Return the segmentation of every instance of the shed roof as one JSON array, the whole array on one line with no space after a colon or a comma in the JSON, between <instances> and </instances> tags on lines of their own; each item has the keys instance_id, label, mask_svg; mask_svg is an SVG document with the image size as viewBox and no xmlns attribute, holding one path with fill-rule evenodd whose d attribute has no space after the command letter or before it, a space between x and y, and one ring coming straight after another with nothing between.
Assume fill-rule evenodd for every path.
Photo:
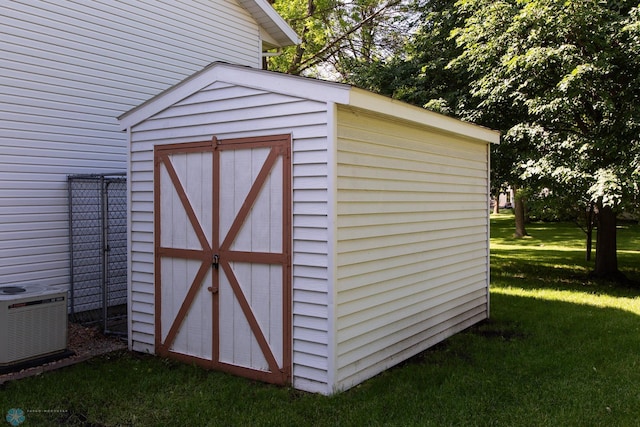
<instances>
[{"instance_id":1,"label":"shed roof","mask_svg":"<svg viewBox=\"0 0 640 427\"><path fill-rule=\"evenodd\" d=\"M214 62L205 68L126 113L118 118L123 129L131 128L194 93L216 82L220 81L261 90L329 103L334 103L364 110L390 117L423 125L476 140L499 144L500 132L456 119L345 84L325 81L219 62Z\"/></svg>"},{"instance_id":2,"label":"shed roof","mask_svg":"<svg viewBox=\"0 0 640 427\"><path fill-rule=\"evenodd\" d=\"M266 0L238 0L241 5L250 13L260 26L264 29L277 45L273 47L282 47L292 45L299 44L300 40L297 34L273 8Z\"/></svg>"}]
</instances>

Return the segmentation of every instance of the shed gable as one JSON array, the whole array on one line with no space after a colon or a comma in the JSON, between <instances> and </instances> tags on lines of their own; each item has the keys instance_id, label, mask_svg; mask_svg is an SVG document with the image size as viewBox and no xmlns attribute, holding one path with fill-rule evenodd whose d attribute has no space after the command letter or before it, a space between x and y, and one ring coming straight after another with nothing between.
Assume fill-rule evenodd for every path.
<instances>
[{"instance_id":1,"label":"shed gable","mask_svg":"<svg viewBox=\"0 0 640 427\"><path fill-rule=\"evenodd\" d=\"M133 348L142 351L154 352L153 263L153 146L210 140L214 134L219 140L281 134L292 134L292 163L293 257L292 262L293 298L293 381L296 388L326 393L328 389L329 315L327 304L328 282L327 207L328 203L327 180L328 169L327 160L328 117L325 103L216 80L131 128L131 177L132 183L131 208L132 286Z\"/></svg>"}]
</instances>

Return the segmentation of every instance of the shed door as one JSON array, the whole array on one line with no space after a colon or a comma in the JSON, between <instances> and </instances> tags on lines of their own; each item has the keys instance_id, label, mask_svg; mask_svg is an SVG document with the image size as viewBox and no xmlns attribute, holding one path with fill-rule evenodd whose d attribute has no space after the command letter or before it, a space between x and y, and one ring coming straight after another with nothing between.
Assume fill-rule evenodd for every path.
<instances>
[{"instance_id":1,"label":"shed door","mask_svg":"<svg viewBox=\"0 0 640 427\"><path fill-rule=\"evenodd\" d=\"M278 136L180 144L155 147L155 271L156 349L157 353L269 382L284 383L289 382L291 369L291 290L290 269L291 213L290 136Z\"/></svg>"}]
</instances>

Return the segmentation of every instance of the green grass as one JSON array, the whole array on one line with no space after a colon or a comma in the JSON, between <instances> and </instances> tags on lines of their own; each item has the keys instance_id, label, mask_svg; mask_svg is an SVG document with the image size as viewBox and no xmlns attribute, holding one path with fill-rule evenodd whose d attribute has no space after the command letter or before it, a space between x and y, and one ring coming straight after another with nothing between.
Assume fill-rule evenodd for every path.
<instances>
[{"instance_id":1,"label":"green grass","mask_svg":"<svg viewBox=\"0 0 640 427\"><path fill-rule=\"evenodd\" d=\"M583 233L571 224L529 224L530 239L513 240L513 218L507 214L492 217L492 284L491 319L340 395L325 397L262 384L150 356L124 353L103 357L68 368L0 386L0 416L16 406L27 411L63 411L59 412L27 412L25 426L58 425L95 426L139 425L145 426L190 425L356 426L369 425L412 426L640 426L640 291L586 278L591 266L584 261ZM619 230L620 266L631 279L640 280L640 226L628 226Z\"/></svg>"}]
</instances>

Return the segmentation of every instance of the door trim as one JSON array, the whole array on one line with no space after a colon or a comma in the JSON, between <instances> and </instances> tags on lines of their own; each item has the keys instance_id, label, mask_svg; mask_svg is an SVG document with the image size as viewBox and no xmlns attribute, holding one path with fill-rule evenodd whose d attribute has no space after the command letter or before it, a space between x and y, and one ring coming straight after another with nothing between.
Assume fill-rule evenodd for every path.
<instances>
[{"instance_id":1,"label":"door trim","mask_svg":"<svg viewBox=\"0 0 640 427\"><path fill-rule=\"evenodd\" d=\"M154 146L154 183L155 315L155 346L157 354L174 358L258 380L280 384L290 383L292 372L292 275L291 267L292 239L292 215L291 136L287 134L258 137L218 140L215 136L209 141ZM268 155L225 237L219 235L219 214L212 215L211 244L208 240L176 172L171 163L170 156L177 153L211 152L213 160L212 210L220 213L219 187L220 183L220 151L253 148L271 148ZM249 262L282 265L282 334L282 366L278 366L276 359L231 268L231 262ZM282 253L234 251L230 249L260 192L278 160L282 158ZM219 274L225 274L237 300L268 364L270 372L220 362L219 320L220 315L218 289L220 285ZM212 360L174 352L171 347L189 310L209 271L213 271L211 285L208 289L212 296ZM160 170L164 166L175 189L202 249L187 249L162 247L161 242L162 231L160 225L161 212L160 189ZM162 337L161 264L163 256L201 261L201 263L164 341ZM219 256L219 269L212 269L214 256Z\"/></svg>"}]
</instances>

